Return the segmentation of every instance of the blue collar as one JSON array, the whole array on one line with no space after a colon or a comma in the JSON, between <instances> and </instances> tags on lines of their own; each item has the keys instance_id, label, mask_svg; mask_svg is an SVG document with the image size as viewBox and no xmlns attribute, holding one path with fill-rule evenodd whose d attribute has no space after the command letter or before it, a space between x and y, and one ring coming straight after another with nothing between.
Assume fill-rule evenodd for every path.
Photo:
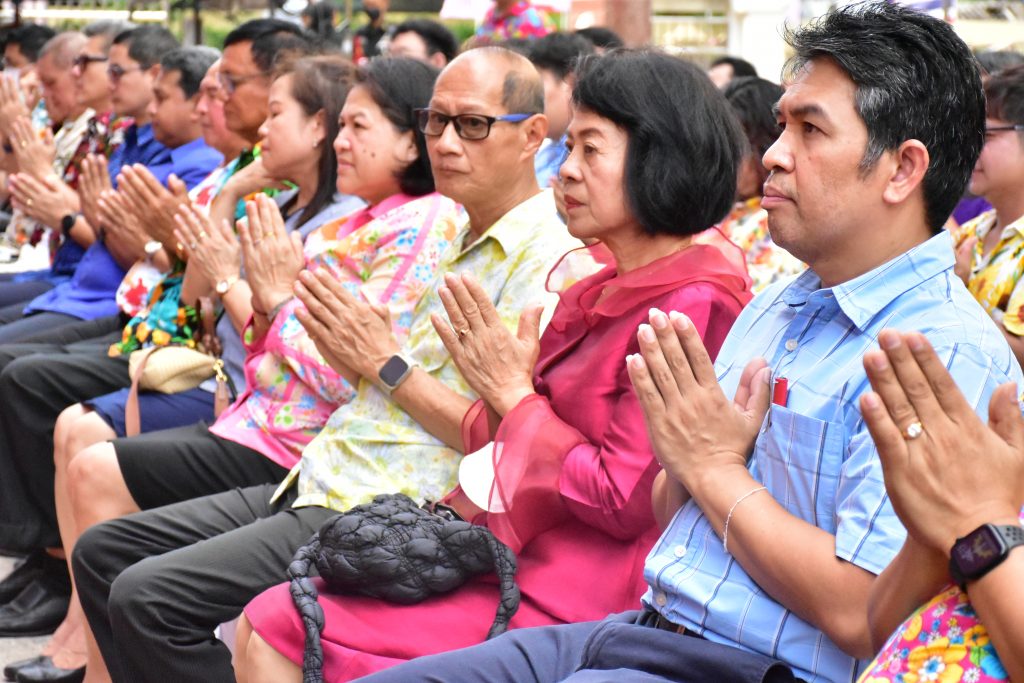
<instances>
[{"instance_id":1,"label":"blue collar","mask_svg":"<svg viewBox=\"0 0 1024 683\"><path fill-rule=\"evenodd\" d=\"M954 268L955 258L951 238L947 231L943 231L886 263L857 277L830 288L840 309L863 332L874 317L897 298L926 281ZM812 294L823 291L820 278L809 268L793 281L781 294L782 300L791 307L803 306Z\"/></svg>"}]
</instances>

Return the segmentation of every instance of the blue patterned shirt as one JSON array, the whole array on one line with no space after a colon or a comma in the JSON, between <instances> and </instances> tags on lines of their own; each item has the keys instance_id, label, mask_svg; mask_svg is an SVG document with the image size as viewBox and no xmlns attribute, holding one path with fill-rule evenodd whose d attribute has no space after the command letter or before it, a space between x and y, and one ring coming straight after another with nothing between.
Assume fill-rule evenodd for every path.
<instances>
[{"instance_id":1,"label":"blue patterned shirt","mask_svg":"<svg viewBox=\"0 0 1024 683\"><path fill-rule=\"evenodd\" d=\"M744 366L755 356L766 357L776 378L786 377L790 389L786 406L773 405L757 440L747 469L787 511L835 536L835 556L877 575L889 563L901 546L906 534L885 493L879 457L859 412L858 398L869 386L862 364L863 353L877 346L877 334L884 328L922 332L933 345L969 401L983 415L994 387L1011 380L1020 384L1024 377L1002 334L953 273L954 255L949 235L944 232L874 270L832 288L823 288L813 270L771 286L749 304L733 327L718 356L716 370L726 395L733 395ZM853 681L865 664L845 654L824 633L775 601L723 550L721 541L694 500L682 507L647 558L645 576L650 588L642 600L669 619L701 633L706 639L779 658L808 681Z\"/></svg>"}]
</instances>

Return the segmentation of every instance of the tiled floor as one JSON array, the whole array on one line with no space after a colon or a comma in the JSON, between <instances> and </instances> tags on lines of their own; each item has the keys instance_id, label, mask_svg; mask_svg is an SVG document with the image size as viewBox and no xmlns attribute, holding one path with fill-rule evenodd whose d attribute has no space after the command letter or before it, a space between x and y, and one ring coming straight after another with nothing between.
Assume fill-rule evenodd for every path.
<instances>
[{"instance_id":1,"label":"tiled floor","mask_svg":"<svg viewBox=\"0 0 1024 683\"><path fill-rule=\"evenodd\" d=\"M0 638L0 665L37 655L41 647L46 641L48 637L37 637L35 638ZM13 569L14 559L0 556L0 578L4 577Z\"/></svg>"}]
</instances>

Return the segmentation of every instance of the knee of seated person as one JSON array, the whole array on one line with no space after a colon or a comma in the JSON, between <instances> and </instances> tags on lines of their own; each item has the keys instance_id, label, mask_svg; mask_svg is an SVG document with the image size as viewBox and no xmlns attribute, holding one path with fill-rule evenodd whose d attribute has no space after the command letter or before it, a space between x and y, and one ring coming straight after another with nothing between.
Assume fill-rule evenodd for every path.
<instances>
[{"instance_id":1,"label":"knee of seated person","mask_svg":"<svg viewBox=\"0 0 1024 683\"><path fill-rule=\"evenodd\" d=\"M70 452L63 447L68 438L74 434L73 429L74 422L82 413L83 408L81 404L75 404L64 409L57 418L54 428L54 448L55 458L60 458L58 463L55 459L55 464L66 467L75 454L74 452Z\"/></svg>"},{"instance_id":2,"label":"knee of seated person","mask_svg":"<svg viewBox=\"0 0 1024 683\"><path fill-rule=\"evenodd\" d=\"M116 544L112 543L114 537L112 531L107 523L100 523L89 528L80 535L72 551L72 569L77 586L80 592L87 588L88 579L94 576L101 577L107 576L111 570L105 565L117 558Z\"/></svg>"},{"instance_id":3,"label":"knee of seated person","mask_svg":"<svg viewBox=\"0 0 1024 683\"><path fill-rule=\"evenodd\" d=\"M46 355L30 355L17 358L5 366L0 376L0 387L13 386L19 387L33 386L41 370L48 367Z\"/></svg>"},{"instance_id":4,"label":"knee of seated person","mask_svg":"<svg viewBox=\"0 0 1024 683\"><path fill-rule=\"evenodd\" d=\"M113 581L107 603L108 614L115 633L155 623L164 620L146 616L155 614L166 601L160 587L163 582L159 568L159 557L152 557L141 561L124 569Z\"/></svg>"},{"instance_id":5,"label":"knee of seated person","mask_svg":"<svg viewBox=\"0 0 1024 683\"><path fill-rule=\"evenodd\" d=\"M86 501L102 493L110 483L110 462L112 447L109 443L104 442L90 446L71 456L67 466L67 478L69 494L73 503L77 505L82 501Z\"/></svg>"}]
</instances>

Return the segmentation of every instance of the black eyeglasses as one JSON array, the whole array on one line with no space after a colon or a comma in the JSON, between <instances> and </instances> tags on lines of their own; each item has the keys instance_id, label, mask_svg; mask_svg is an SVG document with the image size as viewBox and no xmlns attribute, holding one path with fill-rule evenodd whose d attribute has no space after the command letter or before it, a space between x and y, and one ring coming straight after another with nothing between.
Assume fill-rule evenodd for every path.
<instances>
[{"instance_id":1,"label":"black eyeglasses","mask_svg":"<svg viewBox=\"0 0 1024 683\"><path fill-rule=\"evenodd\" d=\"M451 116L427 108L415 109L419 130L426 136L436 137L442 135L449 122L453 124L457 135L461 138L467 140L481 140L487 138L494 123L499 122L519 123L535 115L531 113L517 113L495 116L489 116L478 114L463 114Z\"/></svg>"},{"instance_id":2,"label":"black eyeglasses","mask_svg":"<svg viewBox=\"0 0 1024 683\"><path fill-rule=\"evenodd\" d=\"M145 69L141 66L123 67L117 64L113 64L107 67L107 74L109 79L114 82L117 82L126 74L133 71L141 71Z\"/></svg>"},{"instance_id":3,"label":"black eyeglasses","mask_svg":"<svg viewBox=\"0 0 1024 683\"><path fill-rule=\"evenodd\" d=\"M986 139L995 133L1009 131L1024 131L1024 124L1018 124L1014 125L1010 125L986 127L984 132Z\"/></svg>"},{"instance_id":4,"label":"black eyeglasses","mask_svg":"<svg viewBox=\"0 0 1024 683\"><path fill-rule=\"evenodd\" d=\"M234 93L238 86L250 80L263 76L264 74L260 73L245 75L235 76L222 71L218 73L218 81L225 94L229 96Z\"/></svg>"},{"instance_id":5,"label":"black eyeglasses","mask_svg":"<svg viewBox=\"0 0 1024 683\"><path fill-rule=\"evenodd\" d=\"M81 55L76 56L73 62L73 66L78 68L79 70L83 70L88 67L92 63L100 63L108 61L108 57L101 55L79 54Z\"/></svg>"}]
</instances>

